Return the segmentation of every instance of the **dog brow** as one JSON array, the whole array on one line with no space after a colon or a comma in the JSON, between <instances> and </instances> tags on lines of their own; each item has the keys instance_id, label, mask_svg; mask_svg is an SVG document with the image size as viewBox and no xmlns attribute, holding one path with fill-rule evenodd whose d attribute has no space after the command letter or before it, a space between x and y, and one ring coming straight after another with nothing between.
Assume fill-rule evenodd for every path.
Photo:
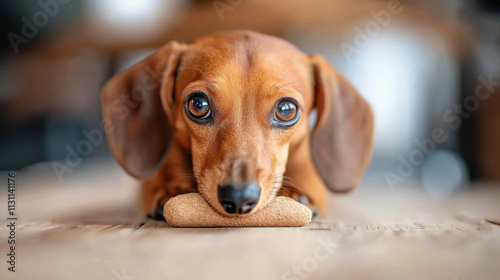
<instances>
[{"instance_id":1,"label":"dog brow","mask_svg":"<svg viewBox=\"0 0 500 280\"><path fill-rule=\"evenodd\" d=\"M206 78L206 82L207 82L209 86L209 90L210 90L215 94L221 90L219 85L216 81L209 77L200 69L193 67L184 66L185 69L189 69L198 71L200 73Z\"/></svg>"},{"instance_id":2,"label":"dog brow","mask_svg":"<svg viewBox=\"0 0 500 280\"><path fill-rule=\"evenodd\" d=\"M184 66L185 69L189 69L196 70L198 71L208 79L211 79L200 69L192 67Z\"/></svg>"},{"instance_id":3,"label":"dog brow","mask_svg":"<svg viewBox=\"0 0 500 280\"><path fill-rule=\"evenodd\" d=\"M284 87L293 83L297 83L294 81L290 81L292 82L288 82L278 87L276 87L276 84L279 82L275 82L271 88L271 91L275 92L279 92L279 90L280 90Z\"/></svg>"}]
</instances>

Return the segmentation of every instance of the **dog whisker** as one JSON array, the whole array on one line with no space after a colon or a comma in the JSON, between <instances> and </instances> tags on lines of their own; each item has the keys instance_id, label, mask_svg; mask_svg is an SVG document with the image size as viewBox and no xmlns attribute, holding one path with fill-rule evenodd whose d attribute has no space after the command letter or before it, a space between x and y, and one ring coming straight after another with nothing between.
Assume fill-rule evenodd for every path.
<instances>
[{"instance_id":1,"label":"dog whisker","mask_svg":"<svg viewBox=\"0 0 500 280\"><path fill-rule=\"evenodd\" d=\"M302 189L297 186L291 182L283 180L282 183L286 183L289 184L294 187L301 192L303 192Z\"/></svg>"},{"instance_id":2,"label":"dog whisker","mask_svg":"<svg viewBox=\"0 0 500 280\"><path fill-rule=\"evenodd\" d=\"M282 88L290 84L294 83L296 82L292 81L287 83L286 83L280 86L276 89L274 90L277 91L278 91ZM276 83L275 84L276 86Z\"/></svg>"},{"instance_id":3,"label":"dog whisker","mask_svg":"<svg viewBox=\"0 0 500 280\"><path fill-rule=\"evenodd\" d=\"M275 176L276 179L283 178L294 180L297 180L293 178L288 176Z\"/></svg>"},{"instance_id":4,"label":"dog whisker","mask_svg":"<svg viewBox=\"0 0 500 280\"><path fill-rule=\"evenodd\" d=\"M190 69L198 71L207 78L209 77L207 76L206 76L204 72L200 69L192 67L188 67L187 66L183 67L186 69Z\"/></svg>"},{"instance_id":5,"label":"dog whisker","mask_svg":"<svg viewBox=\"0 0 500 280\"><path fill-rule=\"evenodd\" d=\"M281 187L277 190L282 189L286 191L290 194L291 194L291 191L286 188L282 187Z\"/></svg>"},{"instance_id":6,"label":"dog whisker","mask_svg":"<svg viewBox=\"0 0 500 280\"><path fill-rule=\"evenodd\" d=\"M267 195L272 194L277 192L281 189L282 189L286 191L290 194L291 194L291 190L284 186L277 186L275 187L267 193L269 194ZM280 182L274 182L277 183L282 183Z\"/></svg>"}]
</instances>

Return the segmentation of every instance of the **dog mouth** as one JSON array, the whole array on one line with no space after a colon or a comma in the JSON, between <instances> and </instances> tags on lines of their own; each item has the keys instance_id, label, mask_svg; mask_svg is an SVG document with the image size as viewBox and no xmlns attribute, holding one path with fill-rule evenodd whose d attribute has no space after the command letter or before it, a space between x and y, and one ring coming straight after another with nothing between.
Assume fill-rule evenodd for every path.
<instances>
[{"instance_id":1,"label":"dog mouth","mask_svg":"<svg viewBox=\"0 0 500 280\"><path fill-rule=\"evenodd\" d=\"M237 168L224 172L224 167L214 168L201 168L201 170L193 170L195 181L193 187L193 191L200 194L210 207L223 216L230 217L234 217L251 215L263 208L276 196L278 188L274 187L274 175L263 176L262 173L256 174L246 172L243 164L237 164Z\"/></svg>"}]
</instances>

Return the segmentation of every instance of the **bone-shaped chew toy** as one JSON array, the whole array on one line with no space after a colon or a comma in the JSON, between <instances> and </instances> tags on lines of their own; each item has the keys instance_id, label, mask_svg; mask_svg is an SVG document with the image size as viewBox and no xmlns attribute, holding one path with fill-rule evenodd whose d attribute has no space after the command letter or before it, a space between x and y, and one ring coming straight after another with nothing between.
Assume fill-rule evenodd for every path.
<instances>
[{"instance_id":1,"label":"bone-shaped chew toy","mask_svg":"<svg viewBox=\"0 0 500 280\"><path fill-rule=\"evenodd\" d=\"M169 224L174 227L299 227L307 225L312 220L312 213L310 209L304 205L288 197L278 196L264 208L254 214L241 217L226 217L219 214L211 207L206 202L199 193L189 193L174 197L167 201L164 206L164 217Z\"/></svg>"}]
</instances>

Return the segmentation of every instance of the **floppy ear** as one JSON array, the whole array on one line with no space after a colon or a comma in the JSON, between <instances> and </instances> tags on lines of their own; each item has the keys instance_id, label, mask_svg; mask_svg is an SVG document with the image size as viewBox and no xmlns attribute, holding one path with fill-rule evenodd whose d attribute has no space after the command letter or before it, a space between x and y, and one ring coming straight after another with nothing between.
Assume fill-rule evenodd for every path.
<instances>
[{"instance_id":1,"label":"floppy ear","mask_svg":"<svg viewBox=\"0 0 500 280\"><path fill-rule=\"evenodd\" d=\"M173 99L175 73L180 59L182 45L174 41L169 43L154 54L124 72L113 77L104 87L102 91L102 97L103 122L106 128L107 136L111 151L119 163L130 175L140 178L149 178L160 164L166 153L172 136L172 131L162 103L161 93L167 95L167 102Z\"/></svg>"},{"instance_id":2,"label":"floppy ear","mask_svg":"<svg viewBox=\"0 0 500 280\"><path fill-rule=\"evenodd\" d=\"M315 78L315 102L318 113L317 122L311 136L311 142L312 156L317 170L325 183L333 192L345 192L353 190L358 184L370 160L373 144L374 119L369 105L358 92L350 82L333 68L326 59L319 55L311 54L310 58Z\"/></svg>"}]
</instances>

